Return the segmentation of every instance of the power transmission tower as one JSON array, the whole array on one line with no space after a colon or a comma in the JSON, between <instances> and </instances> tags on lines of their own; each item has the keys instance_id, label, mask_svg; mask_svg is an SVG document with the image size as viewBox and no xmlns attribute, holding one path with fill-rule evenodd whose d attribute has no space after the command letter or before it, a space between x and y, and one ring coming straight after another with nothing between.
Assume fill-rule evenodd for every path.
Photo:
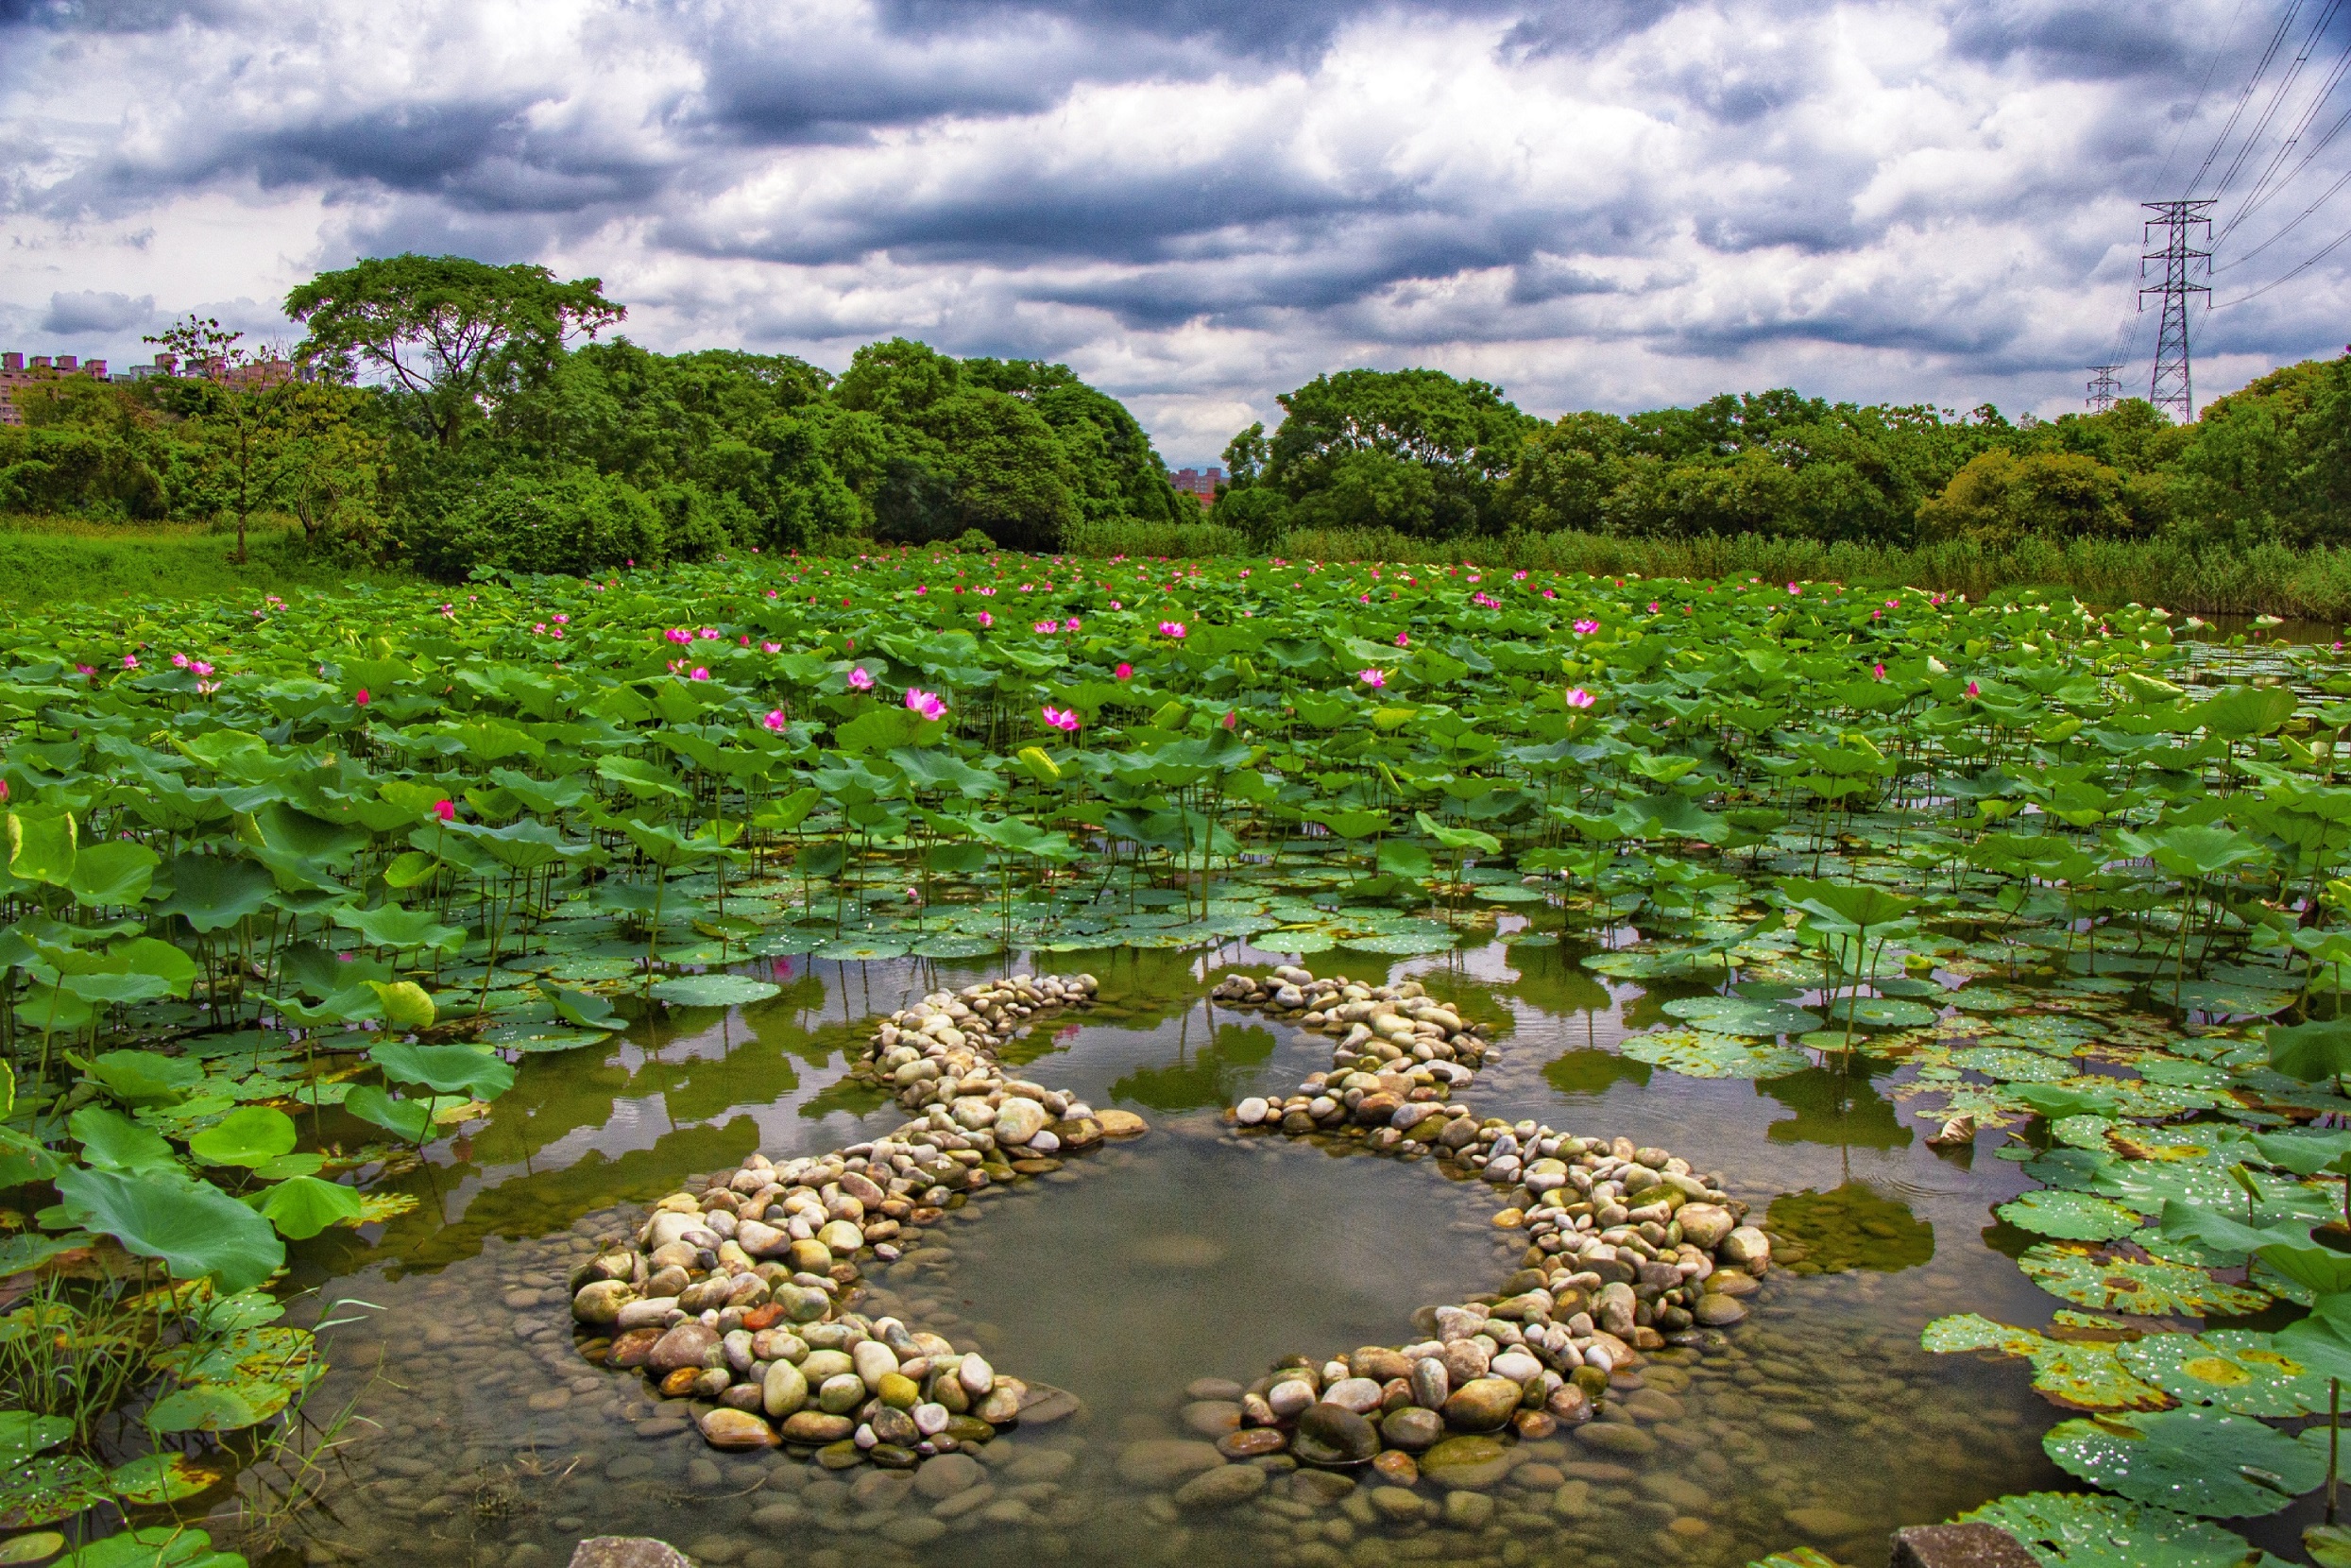
<instances>
[{"instance_id":1,"label":"power transmission tower","mask_svg":"<svg viewBox=\"0 0 2351 1568\"><path fill-rule=\"evenodd\" d=\"M2188 324L2188 298L2195 293L2209 297L2208 280L2210 273L2210 251L2190 247L2197 229L2209 244L2211 199L2184 199L2141 203L2154 216L2144 222L2138 295L2142 312L2149 295L2161 298L2158 339L2151 376L2150 401L2171 412L2183 423L2194 418ZM2149 286L2150 264L2160 264L2160 284Z\"/></svg>"},{"instance_id":2,"label":"power transmission tower","mask_svg":"<svg viewBox=\"0 0 2351 1568\"><path fill-rule=\"evenodd\" d=\"M2122 366L2115 362L2089 366L2095 376L2087 384L2087 402L2091 413L2103 413L2109 410L2121 393L2121 384L2115 373Z\"/></svg>"}]
</instances>

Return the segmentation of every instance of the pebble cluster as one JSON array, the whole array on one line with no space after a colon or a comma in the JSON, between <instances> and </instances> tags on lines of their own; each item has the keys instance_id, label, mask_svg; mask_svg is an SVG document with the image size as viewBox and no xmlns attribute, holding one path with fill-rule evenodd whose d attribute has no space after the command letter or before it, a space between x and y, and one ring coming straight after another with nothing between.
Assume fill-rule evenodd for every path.
<instances>
[{"instance_id":1,"label":"pebble cluster","mask_svg":"<svg viewBox=\"0 0 2351 1568\"><path fill-rule=\"evenodd\" d=\"M995 1052L1037 1013L1088 1005L1099 987L1093 976L1022 976L931 995L882 1020L851 1074L881 1084L915 1117L881 1139L779 1165L756 1152L729 1176L660 1199L632 1238L611 1240L571 1272L572 1309L588 1356L612 1368L645 1370L665 1398L707 1402L696 1424L711 1446L731 1451L792 1446L839 1470L866 1461L899 1470L990 1439L1003 1426L1073 1410L1069 1396L997 1373L983 1358L892 1317L871 1318L851 1309L861 1293L860 1259L893 1262L916 1245L924 1228L985 1186L1059 1169L1059 1155L1146 1131L1142 1118L1119 1110L1096 1111L1072 1095L1008 1076Z\"/></svg>"},{"instance_id":2,"label":"pebble cluster","mask_svg":"<svg viewBox=\"0 0 2351 1568\"><path fill-rule=\"evenodd\" d=\"M1183 1419L1195 1437L1136 1442L1121 1457L1130 1479L1175 1486L1168 1502L1178 1510L1225 1508L1260 1496L1278 1475L1303 1468L1337 1474L1365 1466L1378 1480L1368 1505L1393 1522L1449 1517L1480 1502L1432 1501L1414 1489L1425 1478L1448 1494L1482 1492L1512 1470L1514 1441L1545 1440L1602 1417L1614 1380L1669 1343L1696 1344L1699 1330L1736 1323L1771 1258L1765 1233L1741 1223L1747 1207L1667 1150L1477 1117L1451 1099L1492 1051L1480 1029L1427 996L1419 982L1370 986L1284 965L1266 978L1230 977L1212 991L1212 999L1292 1017L1305 1028L1339 1033L1332 1066L1280 1101L1251 1097L1230 1113L1238 1128L1362 1139L1372 1149L1436 1159L1495 1186L1505 1199L1492 1225L1527 1236L1521 1265L1499 1295L1419 1309L1413 1324L1424 1338L1401 1347L1367 1346L1320 1363L1294 1356L1248 1387L1207 1378L1191 1386ZM1312 1483L1352 1492L1355 1483L1335 1474ZM1583 1444L1609 1453L1607 1423Z\"/></svg>"}]
</instances>

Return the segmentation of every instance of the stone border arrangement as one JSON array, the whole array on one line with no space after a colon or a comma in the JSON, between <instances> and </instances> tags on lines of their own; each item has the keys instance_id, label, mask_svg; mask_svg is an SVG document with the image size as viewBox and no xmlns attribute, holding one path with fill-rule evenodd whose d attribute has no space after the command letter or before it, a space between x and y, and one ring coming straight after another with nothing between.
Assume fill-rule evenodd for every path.
<instances>
[{"instance_id":1,"label":"stone border arrangement","mask_svg":"<svg viewBox=\"0 0 2351 1568\"><path fill-rule=\"evenodd\" d=\"M1345 1472L1367 1467L1377 1479L1371 1505L1396 1522L1475 1510L1475 1497L1436 1506L1412 1490L1424 1477L1451 1494L1482 1491L1511 1469L1511 1439L1540 1440L1599 1416L1613 1376L1640 1365L1642 1354L1739 1321L1771 1257L1768 1237L1741 1222L1747 1207L1668 1151L1478 1117L1450 1097L1470 1083L1493 1048L1481 1031L1411 981L1373 987L1285 964L1266 979L1230 976L1211 991L1211 999L1293 1019L1308 1030L1338 1034L1332 1065L1283 1099L1246 1098L1228 1116L1241 1131L1362 1139L1371 1150L1435 1159L1482 1178L1504 1194L1494 1227L1525 1232L1529 1245L1501 1295L1418 1310L1419 1342L1361 1348L1319 1364L1296 1355L1248 1387L1210 1377L1188 1387L1184 1422L1202 1438L1143 1440L1123 1451L1120 1469L1133 1482L1175 1489L1159 1506L1188 1511L1230 1507L1264 1493L1276 1474L1306 1466L1333 1496L1354 1490ZM1578 1432L1600 1454L1612 1423Z\"/></svg>"},{"instance_id":2,"label":"stone border arrangement","mask_svg":"<svg viewBox=\"0 0 2351 1568\"><path fill-rule=\"evenodd\" d=\"M780 1164L755 1153L725 1180L660 1199L634 1236L608 1243L571 1279L583 1354L608 1368L644 1370L664 1397L713 1402L697 1424L711 1446L741 1451L788 1445L839 1469L865 1462L900 1470L991 1437L1014 1422L1052 1420L1076 1408L1068 1395L998 1373L981 1357L893 1318L856 1313L863 1257L889 1263L913 1246L924 1228L985 1186L1057 1170L1061 1156L1147 1131L1143 1118L1119 1110L1096 1111L1073 1095L1009 1076L995 1053L1039 1014L1090 1005L1099 986L1092 975L1011 979L931 995L881 1021L851 1074L888 1089L913 1118L880 1139Z\"/></svg>"}]
</instances>

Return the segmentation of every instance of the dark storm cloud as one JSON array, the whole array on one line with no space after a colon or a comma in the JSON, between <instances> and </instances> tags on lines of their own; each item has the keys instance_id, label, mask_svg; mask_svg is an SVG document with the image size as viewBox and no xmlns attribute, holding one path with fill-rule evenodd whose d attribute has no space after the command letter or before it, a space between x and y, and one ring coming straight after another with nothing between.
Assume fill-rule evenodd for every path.
<instances>
[{"instance_id":1,"label":"dark storm cloud","mask_svg":"<svg viewBox=\"0 0 2351 1568\"><path fill-rule=\"evenodd\" d=\"M2155 0L2131 7L2043 0L591 0L562 13L509 0L417 0L397 18L233 0L0 0L0 213L49 226L61 257L86 224L152 225L177 202L315 202L314 230L288 243L289 266L415 247L604 274L653 342L837 341L906 329L946 345L1193 366L1184 385L1263 404L1265 364L1508 349L1720 366L1719 376L1799 350L1999 376L2085 351L2128 302L2119 259L2135 247L2137 209L2207 66L2215 82L2182 136L2190 168L2276 20L2254 4L2230 34L2232 0ZM0 303L54 330L130 331L140 290L177 304L165 278L60 269ZM2209 330L2266 343L2313 330L2285 292ZM213 295L282 293L285 279L207 279ZM1246 353L1183 347L1206 333L1262 346Z\"/></svg>"}]
</instances>

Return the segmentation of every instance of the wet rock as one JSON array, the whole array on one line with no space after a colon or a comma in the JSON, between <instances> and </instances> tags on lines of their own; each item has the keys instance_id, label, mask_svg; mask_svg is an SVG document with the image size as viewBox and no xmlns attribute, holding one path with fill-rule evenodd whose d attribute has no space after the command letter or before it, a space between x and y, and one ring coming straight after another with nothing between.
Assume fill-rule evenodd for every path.
<instances>
[{"instance_id":1,"label":"wet rock","mask_svg":"<svg viewBox=\"0 0 2351 1568\"><path fill-rule=\"evenodd\" d=\"M601 1536L579 1541L570 1560L569 1568L693 1568L691 1560L658 1539Z\"/></svg>"},{"instance_id":2,"label":"wet rock","mask_svg":"<svg viewBox=\"0 0 2351 1568\"><path fill-rule=\"evenodd\" d=\"M1649 1433L1630 1423L1611 1421L1589 1423L1575 1429L1574 1436L1578 1442L1594 1453L1620 1457L1640 1457L1654 1453L1659 1440Z\"/></svg>"},{"instance_id":3,"label":"wet rock","mask_svg":"<svg viewBox=\"0 0 2351 1568\"><path fill-rule=\"evenodd\" d=\"M1451 1389L1450 1374L1443 1361L1436 1356L1425 1356L1414 1362L1411 1373L1412 1393L1415 1405L1433 1410L1440 1409L1449 1396Z\"/></svg>"},{"instance_id":4,"label":"wet rock","mask_svg":"<svg viewBox=\"0 0 2351 1568\"><path fill-rule=\"evenodd\" d=\"M1474 1378L1455 1390L1444 1403L1443 1413L1446 1424L1465 1431L1479 1432L1497 1430L1506 1423L1525 1394L1521 1385L1502 1376Z\"/></svg>"},{"instance_id":5,"label":"wet rock","mask_svg":"<svg viewBox=\"0 0 2351 1568\"><path fill-rule=\"evenodd\" d=\"M1370 1501L1373 1508L1386 1519L1401 1523L1420 1520L1426 1514L1426 1506L1423 1500L1405 1484L1377 1486L1370 1494Z\"/></svg>"},{"instance_id":6,"label":"wet rock","mask_svg":"<svg viewBox=\"0 0 2351 1568\"><path fill-rule=\"evenodd\" d=\"M1141 1135L1149 1130L1147 1121L1140 1116L1131 1112L1116 1109L1107 1109L1096 1112L1093 1119L1097 1122L1104 1138L1121 1139Z\"/></svg>"},{"instance_id":7,"label":"wet rock","mask_svg":"<svg viewBox=\"0 0 2351 1568\"><path fill-rule=\"evenodd\" d=\"M1408 1487L1417 1483L1420 1477L1418 1462L1411 1454L1389 1447L1374 1457L1372 1468L1381 1476L1397 1486Z\"/></svg>"},{"instance_id":8,"label":"wet rock","mask_svg":"<svg viewBox=\"0 0 2351 1568\"><path fill-rule=\"evenodd\" d=\"M1186 1429L1196 1435L1214 1440L1237 1430L1242 1423L1242 1407L1237 1401L1203 1400L1187 1404L1182 1411L1181 1420Z\"/></svg>"},{"instance_id":9,"label":"wet rock","mask_svg":"<svg viewBox=\"0 0 2351 1568\"><path fill-rule=\"evenodd\" d=\"M635 1299L635 1292L627 1282L620 1280L597 1280L582 1287L573 1298L573 1316L579 1322L600 1326L615 1325L622 1309Z\"/></svg>"},{"instance_id":10,"label":"wet rock","mask_svg":"<svg viewBox=\"0 0 2351 1568\"><path fill-rule=\"evenodd\" d=\"M1381 1384L1365 1375L1337 1380L1321 1394L1322 1402L1336 1406L1359 1415L1366 1414L1380 1407L1384 1398Z\"/></svg>"},{"instance_id":11,"label":"wet rock","mask_svg":"<svg viewBox=\"0 0 2351 1568\"><path fill-rule=\"evenodd\" d=\"M786 1418L781 1425L781 1437L788 1442L814 1446L829 1444L847 1438L854 1432L856 1423L845 1416L804 1408Z\"/></svg>"},{"instance_id":12,"label":"wet rock","mask_svg":"<svg viewBox=\"0 0 2351 1568\"><path fill-rule=\"evenodd\" d=\"M1700 1325L1710 1327L1724 1327L1742 1321L1747 1314L1747 1307L1731 1296L1715 1291L1701 1295L1693 1311L1694 1320Z\"/></svg>"},{"instance_id":13,"label":"wet rock","mask_svg":"<svg viewBox=\"0 0 2351 1568\"><path fill-rule=\"evenodd\" d=\"M1730 1232L1718 1250L1718 1255L1726 1265L1746 1269L1749 1272L1760 1275L1767 1270L1771 1253L1769 1237L1759 1228L1741 1225Z\"/></svg>"},{"instance_id":14,"label":"wet rock","mask_svg":"<svg viewBox=\"0 0 2351 1568\"><path fill-rule=\"evenodd\" d=\"M1197 1474L1175 1491L1173 1500L1180 1508L1203 1510L1228 1508L1255 1496L1265 1490L1268 1478L1265 1471L1255 1465L1233 1464Z\"/></svg>"},{"instance_id":15,"label":"wet rock","mask_svg":"<svg viewBox=\"0 0 2351 1568\"><path fill-rule=\"evenodd\" d=\"M1351 1476L1335 1471L1317 1469L1303 1469L1291 1475L1290 1490L1295 1499L1312 1506L1324 1506L1341 1501L1354 1493L1357 1485Z\"/></svg>"},{"instance_id":16,"label":"wet rock","mask_svg":"<svg viewBox=\"0 0 2351 1568\"><path fill-rule=\"evenodd\" d=\"M1464 1490L1450 1492L1445 1496L1442 1507L1442 1521L1447 1526L1467 1530L1481 1530L1493 1517L1496 1506L1492 1498L1478 1491Z\"/></svg>"},{"instance_id":17,"label":"wet rock","mask_svg":"<svg viewBox=\"0 0 2351 1568\"><path fill-rule=\"evenodd\" d=\"M1498 1484L1511 1468L1512 1454L1501 1440L1486 1436L1455 1436L1444 1440L1418 1457L1422 1476L1447 1490L1481 1490Z\"/></svg>"},{"instance_id":18,"label":"wet rock","mask_svg":"<svg viewBox=\"0 0 2351 1568\"><path fill-rule=\"evenodd\" d=\"M697 1321L689 1320L668 1330L653 1347L644 1363L648 1370L661 1376L685 1369L704 1369L718 1353L720 1338L716 1330Z\"/></svg>"},{"instance_id":19,"label":"wet rock","mask_svg":"<svg viewBox=\"0 0 2351 1568\"><path fill-rule=\"evenodd\" d=\"M724 1449L742 1450L776 1447L780 1440L775 1432L763 1418L746 1411L722 1406L702 1416L700 1424L703 1436L712 1446Z\"/></svg>"},{"instance_id":20,"label":"wet rock","mask_svg":"<svg viewBox=\"0 0 2351 1568\"><path fill-rule=\"evenodd\" d=\"M1250 1458L1286 1450L1289 1440L1289 1434L1277 1427L1250 1427L1231 1432L1216 1440L1216 1445L1220 1453L1233 1459Z\"/></svg>"},{"instance_id":21,"label":"wet rock","mask_svg":"<svg viewBox=\"0 0 2351 1568\"><path fill-rule=\"evenodd\" d=\"M1381 1428L1382 1439L1393 1448L1411 1453L1425 1451L1444 1437L1444 1420L1438 1412L1419 1406L1413 1406L1394 1411L1384 1418Z\"/></svg>"},{"instance_id":22,"label":"wet rock","mask_svg":"<svg viewBox=\"0 0 2351 1568\"><path fill-rule=\"evenodd\" d=\"M1334 1404L1317 1403L1301 1415L1289 1449L1303 1464L1329 1467L1347 1467L1368 1462L1381 1448L1380 1433L1361 1415Z\"/></svg>"},{"instance_id":23,"label":"wet rock","mask_svg":"<svg viewBox=\"0 0 2351 1568\"><path fill-rule=\"evenodd\" d=\"M2011 1535L1987 1524L1963 1523L1905 1527L1893 1533L1894 1552L1890 1568L2033 1568L2038 1560Z\"/></svg>"},{"instance_id":24,"label":"wet rock","mask_svg":"<svg viewBox=\"0 0 2351 1568\"><path fill-rule=\"evenodd\" d=\"M1862 1519L1844 1510L1829 1507L1805 1507L1788 1509L1783 1516L1789 1525L1804 1536L1819 1541L1835 1541L1849 1537L1866 1527Z\"/></svg>"},{"instance_id":25,"label":"wet rock","mask_svg":"<svg viewBox=\"0 0 2351 1568\"><path fill-rule=\"evenodd\" d=\"M1676 1214L1685 1241L1702 1250L1711 1252L1729 1235L1737 1222L1729 1210L1712 1203L1693 1202L1684 1204Z\"/></svg>"},{"instance_id":26,"label":"wet rock","mask_svg":"<svg viewBox=\"0 0 2351 1568\"><path fill-rule=\"evenodd\" d=\"M1192 1381L1184 1389L1185 1399L1193 1401L1223 1401L1239 1402L1247 1391L1241 1384L1225 1378L1204 1377Z\"/></svg>"},{"instance_id":27,"label":"wet rock","mask_svg":"<svg viewBox=\"0 0 2351 1568\"><path fill-rule=\"evenodd\" d=\"M993 1134L1000 1145L1022 1146L1031 1142L1038 1133L1044 1131L1049 1118L1044 1106L1032 1100L1009 1097L998 1109Z\"/></svg>"},{"instance_id":28,"label":"wet rock","mask_svg":"<svg viewBox=\"0 0 2351 1568\"><path fill-rule=\"evenodd\" d=\"M1116 1467L1120 1477L1131 1484L1149 1489L1162 1489L1196 1474L1223 1467L1226 1461L1212 1443L1194 1440L1166 1439L1142 1440L1130 1444L1119 1453Z\"/></svg>"}]
</instances>

